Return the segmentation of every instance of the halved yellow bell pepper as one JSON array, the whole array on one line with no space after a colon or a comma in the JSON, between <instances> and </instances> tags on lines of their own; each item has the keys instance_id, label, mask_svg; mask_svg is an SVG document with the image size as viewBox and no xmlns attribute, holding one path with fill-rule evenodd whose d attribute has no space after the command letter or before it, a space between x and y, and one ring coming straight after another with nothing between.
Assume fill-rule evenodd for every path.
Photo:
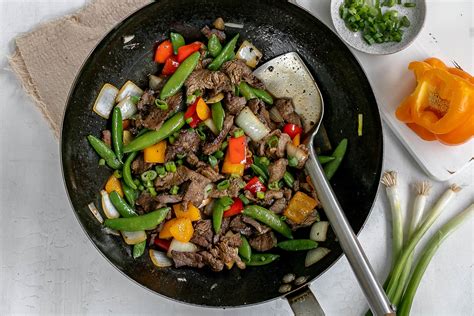
<instances>
[{"instance_id":1,"label":"halved yellow bell pepper","mask_svg":"<svg viewBox=\"0 0 474 316\"><path fill-rule=\"evenodd\" d=\"M123 197L124 193L123 194L122 186L120 180L113 175L111 175L107 181L105 187L105 189L109 194L114 191L118 191L117 192L121 197Z\"/></svg>"},{"instance_id":2,"label":"halved yellow bell pepper","mask_svg":"<svg viewBox=\"0 0 474 316\"><path fill-rule=\"evenodd\" d=\"M151 146L144 149L144 161L148 163L164 163L165 159L167 144L166 140L163 140L156 144Z\"/></svg>"},{"instance_id":3,"label":"halved yellow bell pepper","mask_svg":"<svg viewBox=\"0 0 474 316\"><path fill-rule=\"evenodd\" d=\"M176 204L173 205L173 209L177 218L187 218L191 220L192 221L196 221L201 219L201 215L199 209L196 207L190 202L189 201L186 212L185 210L184 212L182 205L180 203Z\"/></svg>"}]
</instances>

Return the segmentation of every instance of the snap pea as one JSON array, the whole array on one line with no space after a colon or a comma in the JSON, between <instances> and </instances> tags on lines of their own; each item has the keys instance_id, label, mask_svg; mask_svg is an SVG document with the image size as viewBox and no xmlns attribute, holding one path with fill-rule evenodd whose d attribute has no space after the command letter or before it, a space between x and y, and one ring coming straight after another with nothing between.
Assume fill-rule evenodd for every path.
<instances>
[{"instance_id":1,"label":"snap pea","mask_svg":"<svg viewBox=\"0 0 474 316\"><path fill-rule=\"evenodd\" d=\"M225 116L225 112L223 108L222 104L220 101L211 105L212 117L214 123L219 133L222 130Z\"/></svg>"},{"instance_id":2,"label":"snap pea","mask_svg":"<svg viewBox=\"0 0 474 316\"><path fill-rule=\"evenodd\" d=\"M334 151L332 155L335 159L329 162L325 165L324 170L326 176L329 181L333 176L339 167L347 149L348 141L345 137L337 146Z\"/></svg>"},{"instance_id":3,"label":"snap pea","mask_svg":"<svg viewBox=\"0 0 474 316\"><path fill-rule=\"evenodd\" d=\"M218 199L215 203L213 207L213 227L216 234L220 234L219 233L221 229L222 220L224 211L225 211L230 208L230 207L233 203L233 200L229 197L225 196Z\"/></svg>"},{"instance_id":4,"label":"snap pea","mask_svg":"<svg viewBox=\"0 0 474 316\"><path fill-rule=\"evenodd\" d=\"M123 127L122 116L120 108L116 107L115 106L112 113L111 132L113 148L117 158L120 162L122 162L123 152Z\"/></svg>"},{"instance_id":5,"label":"snap pea","mask_svg":"<svg viewBox=\"0 0 474 316\"><path fill-rule=\"evenodd\" d=\"M287 171L285 171L283 178L284 182L286 183L288 187L292 188L294 183L294 178L292 174Z\"/></svg>"},{"instance_id":6,"label":"snap pea","mask_svg":"<svg viewBox=\"0 0 474 316\"><path fill-rule=\"evenodd\" d=\"M322 156L318 155L318 159L321 164L325 164L331 161L335 160L335 157L329 156Z\"/></svg>"},{"instance_id":7,"label":"snap pea","mask_svg":"<svg viewBox=\"0 0 474 316\"><path fill-rule=\"evenodd\" d=\"M251 166L252 171L258 176L263 178L265 180L263 181L268 181L269 177L268 168L265 164L262 163L258 157L255 157L252 165Z\"/></svg>"},{"instance_id":8,"label":"snap pea","mask_svg":"<svg viewBox=\"0 0 474 316\"><path fill-rule=\"evenodd\" d=\"M113 169L117 169L121 167L122 163L118 160L114 152L102 141L96 137L92 135L88 135L87 138L90 144L101 158L103 158L107 164L107 165Z\"/></svg>"},{"instance_id":9,"label":"snap pea","mask_svg":"<svg viewBox=\"0 0 474 316\"><path fill-rule=\"evenodd\" d=\"M124 182L122 182L122 186L125 198L130 205L135 205L135 201L138 196L138 195L136 190L132 188Z\"/></svg>"},{"instance_id":10,"label":"snap pea","mask_svg":"<svg viewBox=\"0 0 474 316\"><path fill-rule=\"evenodd\" d=\"M122 231L137 231L150 230L156 228L166 217L171 208L167 207L166 208L162 208L144 215L130 217L128 218L122 218L106 219L104 223L109 228Z\"/></svg>"},{"instance_id":11,"label":"snap pea","mask_svg":"<svg viewBox=\"0 0 474 316\"><path fill-rule=\"evenodd\" d=\"M316 248L319 244L317 242L309 239L297 239L293 240L289 240L280 242L276 245L280 248L287 251L295 251L308 250Z\"/></svg>"},{"instance_id":12,"label":"snap pea","mask_svg":"<svg viewBox=\"0 0 474 316\"><path fill-rule=\"evenodd\" d=\"M125 161L122 171L122 176L124 180L125 184L126 184L131 188L135 190L138 188L136 183L135 182L132 177L131 170L131 164L139 152L137 151L130 153Z\"/></svg>"},{"instance_id":13,"label":"snap pea","mask_svg":"<svg viewBox=\"0 0 474 316\"><path fill-rule=\"evenodd\" d=\"M260 266L268 264L278 259L280 256L276 254L263 253L261 254L252 254L250 260L247 262L245 262L247 266Z\"/></svg>"},{"instance_id":14,"label":"snap pea","mask_svg":"<svg viewBox=\"0 0 474 316\"><path fill-rule=\"evenodd\" d=\"M208 50L212 57L216 57L221 52L222 48L222 46L216 34L212 34L208 42Z\"/></svg>"},{"instance_id":15,"label":"snap pea","mask_svg":"<svg viewBox=\"0 0 474 316\"><path fill-rule=\"evenodd\" d=\"M262 89L254 88L252 88L253 92L255 96L263 101L268 104L273 104L273 99L271 95L266 91Z\"/></svg>"},{"instance_id":16,"label":"snap pea","mask_svg":"<svg viewBox=\"0 0 474 316\"><path fill-rule=\"evenodd\" d=\"M285 222L281 220L279 216L272 212L260 206L256 205L249 205L244 208L243 214L248 216L252 218L265 224L274 230L278 232L289 239L293 239L292 233L290 228Z\"/></svg>"},{"instance_id":17,"label":"snap pea","mask_svg":"<svg viewBox=\"0 0 474 316\"><path fill-rule=\"evenodd\" d=\"M243 81L239 84L240 94L245 97L246 100L257 98L256 93L255 95L254 90L245 82Z\"/></svg>"},{"instance_id":18,"label":"snap pea","mask_svg":"<svg viewBox=\"0 0 474 316\"><path fill-rule=\"evenodd\" d=\"M132 207L128 205L125 201L117 192L118 191L114 191L109 194L109 197L112 203L122 217L127 218L134 217L132 216L137 216L137 214ZM123 229L126 230L128 229Z\"/></svg>"},{"instance_id":19,"label":"snap pea","mask_svg":"<svg viewBox=\"0 0 474 316\"><path fill-rule=\"evenodd\" d=\"M185 123L184 116L184 112L178 112L173 116L163 123L160 129L156 131L149 131L142 135L134 139L134 140L124 147L124 153L128 153L138 151L155 144L166 138L175 132L179 131Z\"/></svg>"},{"instance_id":20,"label":"snap pea","mask_svg":"<svg viewBox=\"0 0 474 316\"><path fill-rule=\"evenodd\" d=\"M221 51L215 58L208 66L208 69L215 71L219 69L223 63L227 61L233 59L231 58L235 55L234 51L239 37L239 34L237 34L225 45Z\"/></svg>"},{"instance_id":21,"label":"snap pea","mask_svg":"<svg viewBox=\"0 0 474 316\"><path fill-rule=\"evenodd\" d=\"M144 252L146 247L146 240L145 240L141 242L136 244L133 246L133 250L132 255L133 253L133 258L136 259L143 255Z\"/></svg>"},{"instance_id":22,"label":"snap pea","mask_svg":"<svg viewBox=\"0 0 474 316\"><path fill-rule=\"evenodd\" d=\"M185 40L184 38L181 34L172 32L170 34L170 38L172 43L174 54L176 55L178 54L178 50L180 47L185 45Z\"/></svg>"},{"instance_id":23,"label":"snap pea","mask_svg":"<svg viewBox=\"0 0 474 316\"><path fill-rule=\"evenodd\" d=\"M188 77L192 72L196 66L199 60L200 56L200 52L194 52L182 62L175 72L168 80L165 84L161 91L160 95L160 99L163 100L176 94L181 88Z\"/></svg>"},{"instance_id":24,"label":"snap pea","mask_svg":"<svg viewBox=\"0 0 474 316\"><path fill-rule=\"evenodd\" d=\"M248 241L245 236L241 235L241 239L242 241L241 245L238 250L240 256L246 260L246 261L250 261L252 253L251 247Z\"/></svg>"}]
</instances>

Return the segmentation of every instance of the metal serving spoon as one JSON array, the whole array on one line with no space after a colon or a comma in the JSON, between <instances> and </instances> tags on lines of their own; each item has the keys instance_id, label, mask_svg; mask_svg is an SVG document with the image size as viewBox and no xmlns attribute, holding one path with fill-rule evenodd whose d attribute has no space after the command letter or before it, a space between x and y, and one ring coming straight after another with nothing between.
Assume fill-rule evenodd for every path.
<instances>
[{"instance_id":1,"label":"metal serving spoon","mask_svg":"<svg viewBox=\"0 0 474 316\"><path fill-rule=\"evenodd\" d=\"M309 150L309 158L305 166L305 170L309 175L323 206L330 223L368 301L370 308L375 315L396 315L387 297L380 284L375 277L372 268L345 215L325 175L322 167L317 158L314 142L317 133L320 128L324 112L323 100L319 89L309 70L296 52L290 52L275 58L267 62L254 71L255 75L264 82L269 92L278 97L292 97L296 112L302 117L305 132L310 134L306 143ZM310 308L303 298L290 305L296 314L306 313L315 315L315 311ZM314 303L318 302L313 298Z\"/></svg>"}]
</instances>

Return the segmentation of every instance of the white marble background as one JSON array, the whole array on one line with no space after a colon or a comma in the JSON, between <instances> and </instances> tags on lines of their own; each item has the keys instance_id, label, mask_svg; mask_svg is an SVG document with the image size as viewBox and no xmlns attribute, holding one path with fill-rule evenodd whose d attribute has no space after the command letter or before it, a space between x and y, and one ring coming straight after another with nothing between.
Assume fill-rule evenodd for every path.
<instances>
[{"instance_id":1,"label":"white marble background","mask_svg":"<svg viewBox=\"0 0 474 316\"><path fill-rule=\"evenodd\" d=\"M228 310L199 308L174 302L151 293L129 280L110 265L91 244L75 219L67 199L61 176L58 143L38 110L34 108L31 100L24 92L8 66L6 57L13 51L12 38L38 24L71 12L83 5L86 0L0 0L0 265L0 315L21 314L148 314L171 315L291 315L291 310L283 299L255 306ZM417 293L412 311L414 315L473 315L473 259L474 222L470 221L451 236L439 250L428 268ZM443 51L472 73L474 61L474 5L472 0L430 0L428 4L428 17L424 33L431 33ZM346 259L342 258L332 268L313 283L311 287L328 315L361 315L367 307L362 293L351 271ZM380 279L386 275L390 258L389 244L390 224L385 195L381 194L359 238ZM401 178L408 183L427 178L390 131L384 127L385 145L385 168L399 171ZM439 227L448 217L474 201L473 178L474 172L472 168L452 180L465 187L463 193L442 215L434 227ZM329 0L300 0L300 4L318 14L324 22L329 23ZM437 184L434 188L431 200L441 192L447 184ZM407 201L408 187L402 186L402 201Z\"/></svg>"}]
</instances>

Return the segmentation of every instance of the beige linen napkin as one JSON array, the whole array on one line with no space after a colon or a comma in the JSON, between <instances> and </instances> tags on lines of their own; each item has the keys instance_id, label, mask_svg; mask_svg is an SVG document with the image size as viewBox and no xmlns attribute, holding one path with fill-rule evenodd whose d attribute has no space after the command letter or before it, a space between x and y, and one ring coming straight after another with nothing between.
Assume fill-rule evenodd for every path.
<instances>
[{"instance_id":1,"label":"beige linen napkin","mask_svg":"<svg viewBox=\"0 0 474 316\"><path fill-rule=\"evenodd\" d=\"M15 39L16 49L9 61L12 68L21 81L26 91L34 100L36 104L50 124L55 136L59 138L61 123L65 105L70 88L77 73L90 52L110 29L123 19L138 9L150 2L150 0L92 0L86 6L75 13L41 25L30 32L19 36Z\"/></svg>"}]
</instances>

